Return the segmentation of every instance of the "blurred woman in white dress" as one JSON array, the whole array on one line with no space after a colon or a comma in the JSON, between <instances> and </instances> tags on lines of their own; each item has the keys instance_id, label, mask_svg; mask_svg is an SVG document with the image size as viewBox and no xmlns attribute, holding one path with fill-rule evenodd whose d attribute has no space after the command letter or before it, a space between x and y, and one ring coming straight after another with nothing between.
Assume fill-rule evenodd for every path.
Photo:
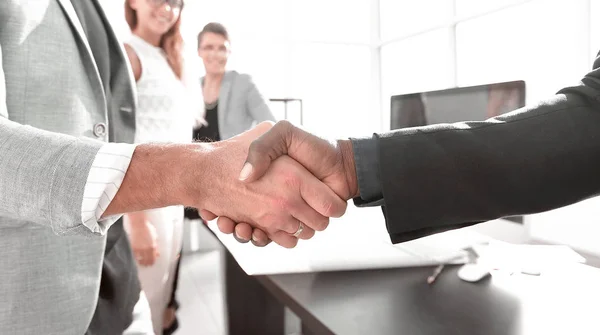
<instances>
[{"instance_id":1,"label":"blurred woman in white dress","mask_svg":"<svg viewBox=\"0 0 600 335\"><path fill-rule=\"evenodd\" d=\"M136 143L153 142L190 142L189 135L192 131L193 115L191 111L184 81L184 67L182 53L183 42L180 31L180 15L183 8L183 0L125 0L125 17L133 33L124 46L130 61L137 86L138 102L136 113ZM125 225L139 269L139 277L142 288L149 300L155 334L170 334L178 327L173 313L166 313L175 277L177 260L181 249L183 226L183 209L180 205L126 214Z\"/></svg>"}]
</instances>

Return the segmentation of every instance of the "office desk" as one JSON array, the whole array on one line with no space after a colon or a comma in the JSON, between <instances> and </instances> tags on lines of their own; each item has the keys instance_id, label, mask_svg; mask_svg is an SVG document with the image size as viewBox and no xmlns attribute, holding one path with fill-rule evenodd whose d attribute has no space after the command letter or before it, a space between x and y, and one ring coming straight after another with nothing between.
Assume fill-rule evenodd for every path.
<instances>
[{"instance_id":1,"label":"office desk","mask_svg":"<svg viewBox=\"0 0 600 335\"><path fill-rule=\"evenodd\" d=\"M499 274L478 284L471 284L459 280L456 275L457 268L447 268L432 287L426 285L426 277L432 273L434 266L407 267L387 269L380 269L324 272L317 265L306 261L332 257L338 254L353 259L362 253L392 247L388 242L376 243L387 236L381 213L362 210L349 213L346 219L334 221L327 230L294 250L280 250L273 247L262 248L238 244L230 236L216 235L230 249L227 253L227 289L231 334L284 334L284 307L291 309L303 322L306 334L500 334L554 334L556 329L562 334L575 334L600 333L600 321L596 324L597 315L600 308L600 270L578 264L565 265L559 270L546 270L539 278L522 275L504 276ZM374 264L384 257L396 258L398 254L383 249L367 258ZM257 276L249 276L239 267L238 262L253 272ZM382 231L361 230L367 224ZM272 274L275 269L284 269L287 274ZM342 259L337 261L341 266L350 264ZM301 247L307 247L303 253Z\"/></svg>"},{"instance_id":2,"label":"office desk","mask_svg":"<svg viewBox=\"0 0 600 335\"><path fill-rule=\"evenodd\" d=\"M426 284L425 279L432 271L433 267L378 270L260 276L256 278L278 302L290 308L303 321L303 334L396 334L487 334L600 334L600 270L584 265L575 264L544 272L539 276L499 273L476 284L461 281L456 274L458 266L447 268L432 287Z\"/></svg>"}]
</instances>

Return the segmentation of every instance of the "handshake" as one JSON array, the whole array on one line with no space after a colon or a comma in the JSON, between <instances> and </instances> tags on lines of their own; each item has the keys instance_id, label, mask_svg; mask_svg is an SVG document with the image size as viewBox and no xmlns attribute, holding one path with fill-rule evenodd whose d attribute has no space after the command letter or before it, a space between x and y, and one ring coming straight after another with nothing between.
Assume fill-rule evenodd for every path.
<instances>
[{"instance_id":1,"label":"handshake","mask_svg":"<svg viewBox=\"0 0 600 335\"><path fill-rule=\"evenodd\" d=\"M327 228L330 217L341 217L345 212L348 200L359 195L352 143L348 140L330 142L302 130L285 121L281 121L273 126L271 122L263 122L251 130L225 141L206 144L207 160L196 178L202 179L204 188L197 193L192 190L184 192L189 195L184 201L184 205L200 208L200 214L206 220L212 220L218 217L217 225L223 233L233 234L239 242L251 242L257 246L264 246L273 241L286 248L294 248L300 239L311 239L314 234Z\"/></svg>"}]
</instances>

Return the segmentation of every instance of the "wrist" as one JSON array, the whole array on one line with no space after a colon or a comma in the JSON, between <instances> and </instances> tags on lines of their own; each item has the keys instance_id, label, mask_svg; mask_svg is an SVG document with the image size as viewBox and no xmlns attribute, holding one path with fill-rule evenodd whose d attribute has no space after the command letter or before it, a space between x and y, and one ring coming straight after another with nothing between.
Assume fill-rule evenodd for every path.
<instances>
[{"instance_id":1,"label":"wrist","mask_svg":"<svg viewBox=\"0 0 600 335\"><path fill-rule=\"evenodd\" d=\"M350 198L355 198L361 195L360 194L359 190L353 149L351 140L338 140L337 144L341 154L344 171L345 176L349 191Z\"/></svg>"},{"instance_id":2,"label":"wrist","mask_svg":"<svg viewBox=\"0 0 600 335\"><path fill-rule=\"evenodd\" d=\"M116 195L104 213L105 216L142 211L148 209L165 207L175 205L188 205L197 203L193 197L199 197L199 192L191 193L189 189L202 190L203 185L198 185L204 181L201 175L203 166L207 159L202 153L207 151L206 147L199 144L141 144L136 146L128 169ZM200 192L200 194L206 194L206 192Z\"/></svg>"},{"instance_id":3,"label":"wrist","mask_svg":"<svg viewBox=\"0 0 600 335\"><path fill-rule=\"evenodd\" d=\"M214 181L210 177L214 168L209 163L211 160L210 155L214 150L214 145L211 143L196 143L183 146L178 159L179 164L172 164L174 169L173 174L176 178L174 184L178 185L176 191L178 204L188 207L201 208L205 202L211 186Z\"/></svg>"},{"instance_id":4,"label":"wrist","mask_svg":"<svg viewBox=\"0 0 600 335\"><path fill-rule=\"evenodd\" d=\"M135 206L133 216L144 215L138 211L147 209L165 207L175 205L179 205L183 203L183 185L182 181L185 170L182 163L185 159L186 147L189 145L177 144L142 144L137 146L132 159L130 170L126 175L128 189L133 196L137 199L139 206Z\"/></svg>"}]
</instances>

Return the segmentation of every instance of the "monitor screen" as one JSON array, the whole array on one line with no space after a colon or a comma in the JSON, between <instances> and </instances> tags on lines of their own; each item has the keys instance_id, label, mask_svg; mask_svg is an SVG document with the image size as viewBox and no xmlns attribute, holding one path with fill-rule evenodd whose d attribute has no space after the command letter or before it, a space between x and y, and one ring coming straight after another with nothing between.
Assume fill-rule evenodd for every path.
<instances>
[{"instance_id":1,"label":"monitor screen","mask_svg":"<svg viewBox=\"0 0 600 335\"><path fill-rule=\"evenodd\" d=\"M463 121L480 121L509 112L524 106L525 102L525 83L521 81L507 82L434 91L391 96L391 118L390 126L392 130L402 128L441 123L449 123Z\"/></svg>"},{"instance_id":2,"label":"monitor screen","mask_svg":"<svg viewBox=\"0 0 600 335\"><path fill-rule=\"evenodd\" d=\"M483 85L409 94L391 96L391 113L390 126L392 130L396 129L442 123L450 123L464 121L480 121L506 113L525 106L525 85L524 81L507 82ZM524 219L520 216L504 218L522 224Z\"/></svg>"}]
</instances>

